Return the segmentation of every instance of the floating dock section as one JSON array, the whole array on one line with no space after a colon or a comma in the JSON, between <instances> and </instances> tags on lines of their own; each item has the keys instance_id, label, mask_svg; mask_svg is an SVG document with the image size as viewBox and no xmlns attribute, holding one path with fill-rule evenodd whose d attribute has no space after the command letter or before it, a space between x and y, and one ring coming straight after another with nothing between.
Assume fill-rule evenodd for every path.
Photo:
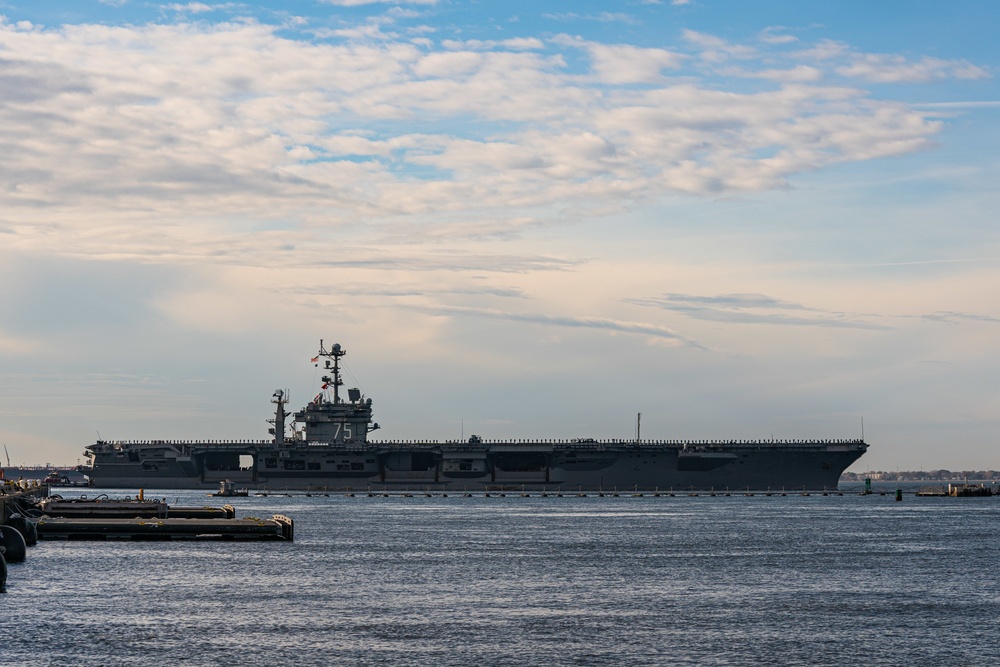
<instances>
[{"instance_id":1,"label":"floating dock section","mask_svg":"<svg viewBox=\"0 0 1000 667\"><path fill-rule=\"evenodd\" d=\"M126 499L122 500L102 499L64 499L60 497L51 497L38 502L38 509L44 514L51 517L72 518L167 518L169 507L165 501L155 500Z\"/></svg>"},{"instance_id":2,"label":"floating dock section","mask_svg":"<svg viewBox=\"0 0 1000 667\"><path fill-rule=\"evenodd\" d=\"M993 490L983 484L948 484L948 495L952 497L988 497L993 495Z\"/></svg>"},{"instance_id":3,"label":"floating dock section","mask_svg":"<svg viewBox=\"0 0 1000 667\"><path fill-rule=\"evenodd\" d=\"M213 507L171 507L163 500L138 498L112 499L103 496L95 498L64 499L60 497L47 498L37 503L37 510L41 515L36 524L39 540L129 540L138 541L193 540L275 540L292 541L294 537L294 521L283 515L275 515L268 519L244 517L238 520L233 506Z\"/></svg>"},{"instance_id":4,"label":"floating dock section","mask_svg":"<svg viewBox=\"0 0 1000 667\"><path fill-rule=\"evenodd\" d=\"M67 518L43 516L37 523L38 536L39 540L123 540L146 541L189 540L223 540L294 541L294 522L286 516L275 515L268 519L246 518L241 519L153 518Z\"/></svg>"},{"instance_id":5,"label":"floating dock section","mask_svg":"<svg viewBox=\"0 0 1000 667\"><path fill-rule=\"evenodd\" d=\"M6 524L11 516L15 514L23 513L25 509L32 507L45 495L47 488L39 485L32 485L25 488L19 487L8 482L0 486L0 524Z\"/></svg>"},{"instance_id":6,"label":"floating dock section","mask_svg":"<svg viewBox=\"0 0 1000 667\"><path fill-rule=\"evenodd\" d=\"M188 507L170 506L163 500L127 499L122 500L100 499L65 499L53 497L40 501L37 506L42 513L50 517L67 518L120 518L127 519L138 518L155 519L177 518L200 519L235 519L235 508L228 504L221 507Z\"/></svg>"}]
</instances>

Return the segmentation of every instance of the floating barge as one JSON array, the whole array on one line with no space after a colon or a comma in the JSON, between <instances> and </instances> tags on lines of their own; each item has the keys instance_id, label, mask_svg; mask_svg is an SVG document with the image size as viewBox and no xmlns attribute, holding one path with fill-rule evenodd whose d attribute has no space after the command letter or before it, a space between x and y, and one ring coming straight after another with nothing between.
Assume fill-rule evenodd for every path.
<instances>
[{"instance_id":1,"label":"floating barge","mask_svg":"<svg viewBox=\"0 0 1000 667\"><path fill-rule=\"evenodd\" d=\"M292 541L294 537L294 521L283 515L274 515L269 519L249 518L235 519L235 508L229 504L221 508L205 507L170 507L165 501L140 498L111 499L106 497L70 499L55 497L42 500L37 503L37 508L43 515L37 521L38 539L97 540L248 540L277 540Z\"/></svg>"},{"instance_id":2,"label":"floating barge","mask_svg":"<svg viewBox=\"0 0 1000 667\"><path fill-rule=\"evenodd\" d=\"M137 518L152 519L180 518L195 519L235 519L235 507L227 504L220 508L212 507L172 507L162 500L128 499L118 500L95 498L63 499L58 496L40 501L37 506L42 513L50 517L61 518L117 518L128 519Z\"/></svg>"},{"instance_id":3,"label":"floating barge","mask_svg":"<svg viewBox=\"0 0 1000 667\"><path fill-rule=\"evenodd\" d=\"M81 518L43 517L37 522L38 538L45 540L121 540L144 541L193 540L219 540L294 541L294 522L286 516L275 515L268 519L246 518L241 519L131 518Z\"/></svg>"},{"instance_id":4,"label":"floating barge","mask_svg":"<svg viewBox=\"0 0 1000 667\"><path fill-rule=\"evenodd\" d=\"M169 508L166 502L161 500L127 499L119 500L95 498L66 499L56 496L41 500L37 506L42 513L50 517L65 518L167 518Z\"/></svg>"},{"instance_id":5,"label":"floating barge","mask_svg":"<svg viewBox=\"0 0 1000 667\"><path fill-rule=\"evenodd\" d=\"M984 484L948 484L948 495L952 497L986 497L994 495L992 487L988 487Z\"/></svg>"},{"instance_id":6,"label":"floating barge","mask_svg":"<svg viewBox=\"0 0 1000 667\"><path fill-rule=\"evenodd\" d=\"M928 487L922 487L915 495L923 497L989 497L995 495L994 489L983 484L948 484L946 488L942 486Z\"/></svg>"}]
</instances>

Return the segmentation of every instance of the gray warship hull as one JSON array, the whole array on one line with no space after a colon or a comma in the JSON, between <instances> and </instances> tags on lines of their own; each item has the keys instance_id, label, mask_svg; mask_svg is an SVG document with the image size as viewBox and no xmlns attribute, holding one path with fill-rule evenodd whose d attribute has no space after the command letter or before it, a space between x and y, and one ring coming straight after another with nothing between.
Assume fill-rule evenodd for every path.
<instances>
[{"instance_id":1,"label":"gray warship hull","mask_svg":"<svg viewBox=\"0 0 1000 667\"><path fill-rule=\"evenodd\" d=\"M372 421L372 401L355 388L348 390L348 401L341 396L340 360L346 353L338 343L326 350L321 339L319 352L310 362L324 361L321 391L294 416L290 431L286 427L288 392L276 389L272 398L275 408L271 441L100 441L86 448L89 465L84 469L94 487L162 489L215 488L224 480L248 489L357 491L416 490L586 490L835 489L841 473L868 449L864 440L720 441L639 440L623 440L486 440L474 435L466 441L370 441L367 435L380 427Z\"/></svg>"},{"instance_id":2,"label":"gray warship hull","mask_svg":"<svg viewBox=\"0 0 1000 667\"><path fill-rule=\"evenodd\" d=\"M836 489L841 473L868 449L863 441L820 441L674 442L670 441L485 442L473 447L463 443L368 443L363 447L277 446L270 442L256 443L97 443L89 473L92 485L101 488L141 488L150 489L215 488L225 479L241 487L262 490L388 491L395 490L641 490L811 490Z\"/></svg>"}]
</instances>

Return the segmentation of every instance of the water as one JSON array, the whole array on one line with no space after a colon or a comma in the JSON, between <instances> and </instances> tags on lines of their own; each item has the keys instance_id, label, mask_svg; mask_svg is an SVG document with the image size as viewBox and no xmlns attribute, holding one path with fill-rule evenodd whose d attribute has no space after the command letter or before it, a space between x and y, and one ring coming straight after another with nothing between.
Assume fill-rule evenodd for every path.
<instances>
[{"instance_id":1,"label":"water","mask_svg":"<svg viewBox=\"0 0 1000 667\"><path fill-rule=\"evenodd\" d=\"M0 665L226 665L715 665L972 664L992 660L1000 619L996 563L1000 536L1000 500L869 496L595 497L456 497L338 497L235 498L239 516L291 515L296 521L295 543L169 542L39 542L24 564L10 566L8 593L0 598ZM158 492L175 505L202 505L209 501L201 492Z\"/></svg>"}]
</instances>

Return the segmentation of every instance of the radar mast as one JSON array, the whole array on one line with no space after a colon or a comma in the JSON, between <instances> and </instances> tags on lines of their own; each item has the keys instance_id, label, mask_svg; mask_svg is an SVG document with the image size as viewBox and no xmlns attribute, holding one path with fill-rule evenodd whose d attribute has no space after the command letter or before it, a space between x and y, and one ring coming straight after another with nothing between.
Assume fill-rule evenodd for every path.
<instances>
[{"instance_id":1,"label":"radar mast","mask_svg":"<svg viewBox=\"0 0 1000 667\"><path fill-rule=\"evenodd\" d=\"M335 343L328 352L325 348L321 338L320 343L319 357L325 357L324 368L327 370L332 370L333 377L326 375L322 376L323 384L323 389L327 389L331 384L333 388L333 403L336 404L342 403L339 396L339 388L343 383L340 373L339 364L339 359L347 354L343 349L339 343Z\"/></svg>"},{"instance_id":2,"label":"radar mast","mask_svg":"<svg viewBox=\"0 0 1000 667\"><path fill-rule=\"evenodd\" d=\"M285 440L285 421L289 413L284 409L289 399L289 393L287 389L285 390L277 389L273 395L271 401L276 406L275 411L275 417L267 421L275 426L268 430L274 437L274 444L282 444Z\"/></svg>"}]
</instances>

